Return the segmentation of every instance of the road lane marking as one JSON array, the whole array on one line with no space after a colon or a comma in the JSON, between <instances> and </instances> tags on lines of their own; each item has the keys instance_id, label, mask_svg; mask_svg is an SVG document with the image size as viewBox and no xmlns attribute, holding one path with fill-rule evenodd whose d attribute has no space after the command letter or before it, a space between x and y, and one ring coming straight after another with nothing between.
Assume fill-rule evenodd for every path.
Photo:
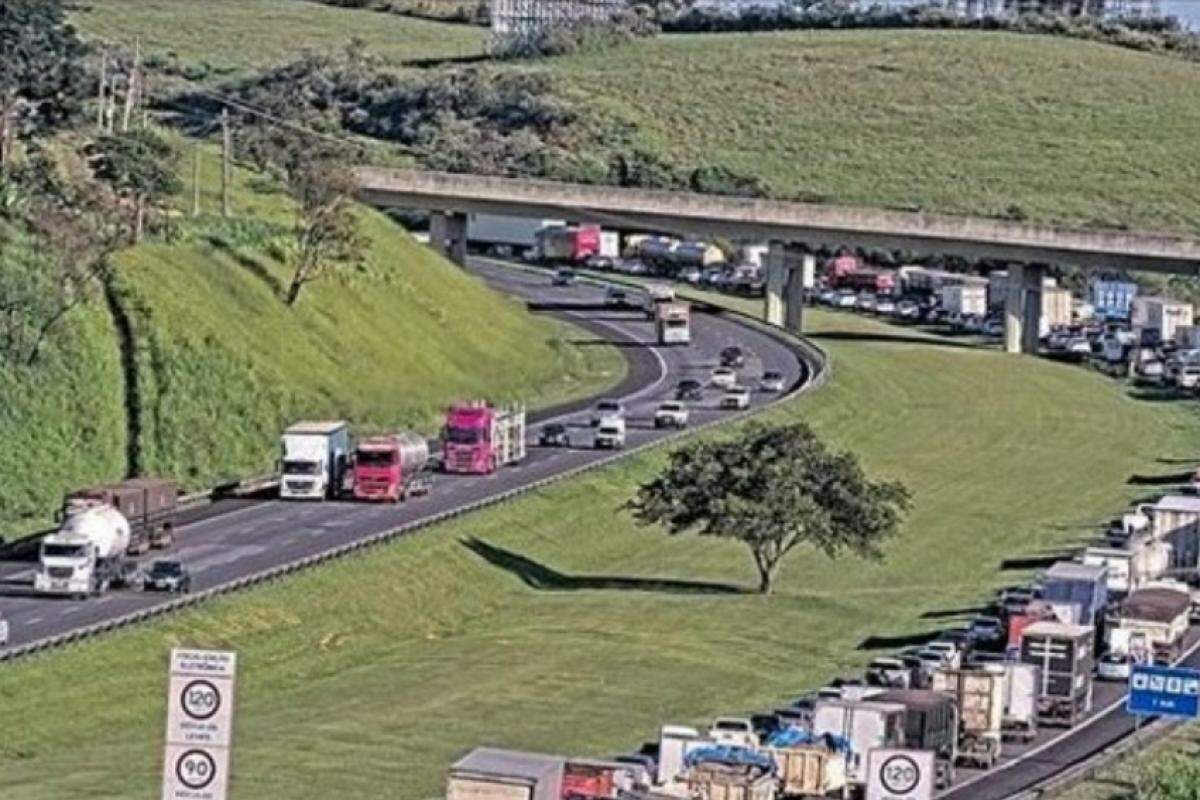
<instances>
[{"instance_id":1,"label":"road lane marking","mask_svg":"<svg viewBox=\"0 0 1200 800\"><path fill-rule=\"evenodd\" d=\"M38 616L25 620L25 625L33 625L42 621L44 617Z\"/></svg>"}]
</instances>

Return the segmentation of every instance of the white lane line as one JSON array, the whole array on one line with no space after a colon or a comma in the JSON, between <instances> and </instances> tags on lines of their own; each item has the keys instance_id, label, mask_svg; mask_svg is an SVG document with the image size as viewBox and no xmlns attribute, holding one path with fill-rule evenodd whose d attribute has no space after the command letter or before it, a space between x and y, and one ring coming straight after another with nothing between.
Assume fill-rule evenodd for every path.
<instances>
[{"instance_id":1,"label":"white lane line","mask_svg":"<svg viewBox=\"0 0 1200 800\"><path fill-rule=\"evenodd\" d=\"M29 625L33 625L42 621L44 617L38 616L32 617L27 619L24 624Z\"/></svg>"},{"instance_id":2,"label":"white lane line","mask_svg":"<svg viewBox=\"0 0 1200 800\"><path fill-rule=\"evenodd\" d=\"M82 610L82 606L77 606L64 609L60 612L60 616L65 616L70 615Z\"/></svg>"}]
</instances>

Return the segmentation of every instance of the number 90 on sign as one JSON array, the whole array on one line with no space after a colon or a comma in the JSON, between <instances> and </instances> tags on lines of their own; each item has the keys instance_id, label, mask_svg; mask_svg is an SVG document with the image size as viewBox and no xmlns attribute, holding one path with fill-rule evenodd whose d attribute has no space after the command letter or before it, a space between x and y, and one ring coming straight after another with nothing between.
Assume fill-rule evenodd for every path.
<instances>
[{"instance_id":1,"label":"number 90 on sign","mask_svg":"<svg viewBox=\"0 0 1200 800\"><path fill-rule=\"evenodd\" d=\"M194 749L180 754L176 761L175 770L177 778L182 785L193 790L199 790L208 787L217 777L218 768L214 759L206 750Z\"/></svg>"}]
</instances>

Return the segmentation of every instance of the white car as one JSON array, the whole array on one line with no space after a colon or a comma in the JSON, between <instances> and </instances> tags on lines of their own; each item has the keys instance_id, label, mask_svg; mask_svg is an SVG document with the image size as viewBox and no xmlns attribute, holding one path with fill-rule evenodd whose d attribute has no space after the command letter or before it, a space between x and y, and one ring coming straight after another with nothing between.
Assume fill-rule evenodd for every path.
<instances>
[{"instance_id":1,"label":"white car","mask_svg":"<svg viewBox=\"0 0 1200 800\"><path fill-rule=\"evenodd\" d=\"M7 647L9 639L9 624L4 617L0 616L0 647Z\"/></svg>"},{"instance_id":2,"label":"white car","mask_svg":"<svg viewBox=\"0 0 1200 800\"><path fill-rule=\"evenodd\" d=\"M936 653L940 655L945 665L951 669L958 669L961 665L961 652L959 648L955 643L946 641L934 641L926 644L923 648L924 652Z\"/></svg>"},{"instance_id":3,"label":"white car","mask_svg":"<svg viewBox=\"0 0 1200 800\"><path fill-rule=\"evenodd\" d=\"M712 370L710 377L710 383L715 387L723 389L729 389L735 386L737 382L737 374L734 369L727 367L718 367Z\"/></svg>"},{"instance_id":4,"label":"white car","mask_svg":"<svg viewBox=\"0 0 1200 800\"><path fill-rule=\"evenodd\" d=\"M749 388L740 386L733 386L726 390L720 402L721 408L728 409L743 410L749 408L751 395Z\"/></svg>"},{"instance_id":5,"label":"white car","mask_svg":"<svg viewBox=\"0 0 1200 800\"><path fill-rule=\"evenodd\" d=\"M760 382L760 387L763 392L782 392L785 387L785 379L782 373L777 371L765 371Z\"/></svg>"},{"instance_id":6,"label":"white car","mask_svg":"<svg viewBox=\"0 0 1200 800\"><path fill-rule=\"evenodd\" d=\"M1091 347L1090 343L1086 337L1081 336L1069 339L1066 346L1067 352L1076 355L1082 355L1086 356L1091 354Z\"/></svg>"},{"instance_id":7,"label":"white car","mask_svg":"<svg viewBox=\"0 0 1200 800\"><path fill-rule=\"evenodd\" d=\"M592 411L590 423L593 427L600 425L603 420L613 418L617 418L623 421L625 416L625 409L624 405L621 401L613 399L602 399L596 403Z\"/></svg>"},{"instance_id":8,"label":"white car","mask_svg":"<svg viewBox=\"0 0 1200 800\"><path fill-rule=\"evenodd\" d=\"M876 300L875 295L868 293L862 293L857 296L856 301L856 307L860 310L869 312L875 310Z\"/></svg>"},{"instance_id":9,"label":"white car","mask_svg":"<svg viewBox=\"0 0 1200 800\"><path fill-rule=\"evenodd\" d=\"M1128 681L1132 672L1133 660L1130 656L1120 653L1108 653L1097 660L1097 677L1103 680L1120 681Z\"/></svg>"},{"instance_id":10,"label":"white car","mask_svg":"<svg viewBox=\"0 0 1200 800\"><path fill-rule=\"evenodd\" d=\"M884 298L878 300L875 304L875 312L881 315L894 315L897 309L896 304L893 300Z\"/></svg>"},{"instance_id":11,"label":"white car","mask_svg":"<svg viewBox=\"0 0 1200 800\"><path fill-rule=\"evenodd\" d=\"M623 449L626 443L626 429L624 417L605 417L597 425L593 439L593 448L598 449L612 449L616 450Z\"/></svg>"},{"instance_id":12,"label":"white car","mask_svg":"<svg viewBox=\"0 0 1200 800\"><path fill-rule=\"evenodd\" d=\"M905 689L910 688L912 683L912 672L899 658L881 657L871 661L866 670L866 678L869 685Z\"/></svg>"},{"instance_id":13,"label":"white car","mask_svg":"<svg viewBox=\"0 0 1200 800\"><path fill-rule=\"evenodd\" d=\"M857 295L849 291L842 291L837 296L833 304L837 308L853 309L857 304Z\"/></svg>"},{"instance_id":14,"label":"white car","mask_svg":"<svg viewBox=\"0 0 1200 800\"><path fill-rule=\"evenodd\" d=\"M674 401L667 401L660 404L656 410L654 417L654 424L656 428L683 428L688 425L689 417L689 410L685 403Z\"/></svg>"}]
</instances>

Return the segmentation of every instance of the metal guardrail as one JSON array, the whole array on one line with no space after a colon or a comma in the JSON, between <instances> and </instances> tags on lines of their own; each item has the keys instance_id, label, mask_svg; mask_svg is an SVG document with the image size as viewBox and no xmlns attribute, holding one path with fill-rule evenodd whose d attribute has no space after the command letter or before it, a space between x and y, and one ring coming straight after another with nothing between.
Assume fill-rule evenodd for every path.
<instances>
[{"instance_id":1,"label":"metal guardrail","mask_svg":"<svg viewBox=\"0 0 1200 800\"><path fill-rule=\"evenodd\" d=\"M0 651L0 662L11 661L87 639L133 624L206 602L212 599L281 577L388 542L401 536L492 506L498 505L555 483L606 467L618 461L678 442L682 439L719 426L742 422L786 402L816 390L827 382L832 372L832 363L827 353L815 344L780 327L772 326L741 313L722 309L719 314L739 317L742 322L776 338L796 354L805 372L801 380L788 391L759 406L731 414L682 430L524 485L309 556L298 559L188 595L104 621Z\"/></svg>"}]
</instances>

